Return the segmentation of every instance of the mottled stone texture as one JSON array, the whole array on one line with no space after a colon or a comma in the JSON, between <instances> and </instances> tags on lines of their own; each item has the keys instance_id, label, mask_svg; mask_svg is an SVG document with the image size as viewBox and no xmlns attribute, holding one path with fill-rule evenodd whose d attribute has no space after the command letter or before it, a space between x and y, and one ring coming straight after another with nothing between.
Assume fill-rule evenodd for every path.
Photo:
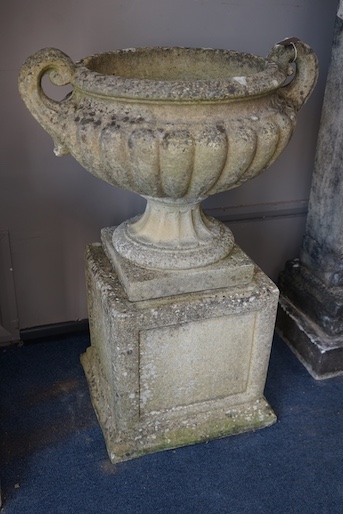
<instances>
[{"instance_id":1,"label":"mottled stone texture","mask_svg":"<svg viewBox=\"0 0 343 514\"><path fill-rule=\"evenodd\" d=\"M121 256L115 249L112 243L115 227L102 229L101 234L102 245L106 254L118 276L120 282L126 293L129 300L134 301L164 297L178 294L231 287L245 287L249 288L254 274L254 264L238 246L234 246L229 256L211 265L185 270L155 269L143 268L134 264Z\"/></svg>"},{"instance_id":2,"label":"mottled stone texture","mask_svg":"<svg viewBox=\"0 0 343 514\"><path fill-rule=\"evenodd\" d=\"M267 426L277 419L263 396L278 297L278 288L258 269L254 267L254 277L249 288L239 287L177 295L153 300L130 302L101 246L93 245L88 248L86 258L90 327L92 345L81 358L90 387L92 400L104 434L108 451L112 462L122 461L147 453L194 443Z\"/></svg>"},{"instance_id":3,"label":"mottled stone texture","mask_svg":"<svg viewBox=\"0 0 343 514\"><path fill-rule=\"evenodd\" d=\"M116 462L161 449L184 445L270 425L276 418L263 396L263 392L275 319L278 290L236 246L230 230L222 223L204 214L199 203L207 196L236 187L259 174L274 162L286 146L295 129L297 113L312 91L318 75L317 58L310 47L293 37L274 46L267 58L224 50L179 48L153 48L121 50L93 56L74 64L67 55L57 49L44 49L31 56L21 68L18 87L27 107L53 138L57 155L71 154L91 173L113 185L133 191L147 198L146 212L111 231L105 230L102 235L103 246L91 246L86 256L90 324L92 344L82 360L111 460ZM71 84L73 91L61 103L48 98L41 86L41 79L46 73L56 85Z\"/></svg>"},{"instance_id":4,"label":"mottled stone texture","mask_svg":"<svg viewBox=\"0 0 343 514\"><path fill-rule=\"evenodd\" d=\"M286 146L294 131L298 111L311 93L316 81L318 71L317 58L309 46L295 38L293 42L275 45L266 58L227 50L180 48L143 48L114 51L92 56L75 63L58 49L43 49L27 59L20 71L19 90L27 106L38 121L54 139L56 155L64 155L70 152L89 172L111 184L148 197L147 209L142 217L125 222L113 236L113 245L122 256L140 266L164 269L189 269L208 265L228 256L235 244L231 232L223 223L205 216L199 204L207 196L236 187L259 174L274 162ZM41 79L46 73L56 85L71 84L73 92L59 103L47 96L41 86ZM294 75L292 81L285 85L289 73ZM290 64L295 60L295 72Z\"/></svg>"},{"instance_id":5,"label":"mottled stone texture","mask_svg":"<svg viewBox=\"0 0 343 514\"><path fill-rule=\"evenodd\" d=\"M283 298L281 303L277 326L281 334L315 378L324 378L343 373L343 191L343 79L342 75L343 55L343 20L337 16L335 27L331 62L327 82L318 141L305 237L303 242L300 258L288 263L280 278L279 284Z\"/></svg>"}]
</instances>

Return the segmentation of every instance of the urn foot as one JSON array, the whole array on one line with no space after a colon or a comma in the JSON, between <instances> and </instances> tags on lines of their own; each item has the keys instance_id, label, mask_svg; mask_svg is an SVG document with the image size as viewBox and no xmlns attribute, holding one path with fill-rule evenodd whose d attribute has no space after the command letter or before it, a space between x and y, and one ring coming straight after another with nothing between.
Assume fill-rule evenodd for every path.
<instances>
[{"instance_id":1,"label":"urn foot","mask_svg":"<svg viewBox=\"0 0 343 514\"><path fill-rule=\"evenodd\" d=\"M234 245L234 238L232 232L221 222L203 213L200 204L203 198L193 200L189 199L158 199L148 198L146 210L143 215L129 220L121 224L113 233L113 245L117 253L131 262L144 268L171 270L200 268L217 262L226 257L231 251Z\"/></svg>"},{"instance_id":2,"label":"urn foot","mask_svg":"<svg viewBox=\"0 0 343 514\"><path fill-rule=\"evenodd\" d=\"M115 249L112 240L118 228L108 227L101 230L101 242L107 257L112 265L127 296L130 301L139 301L148 299L158 298L207 290L215 290L230 287L251 287L254 273L254 265L247 255L235 244L229 255L214 264L185 270L179 269L149 269L137 265L120 255Z\"/></svg>"}]
</instances>

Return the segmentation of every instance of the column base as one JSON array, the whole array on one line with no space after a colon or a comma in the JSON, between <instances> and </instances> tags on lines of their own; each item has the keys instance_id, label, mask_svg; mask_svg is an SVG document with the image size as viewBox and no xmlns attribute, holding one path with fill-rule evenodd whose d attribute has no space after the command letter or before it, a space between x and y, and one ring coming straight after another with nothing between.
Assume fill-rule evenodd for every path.
<instances>
[{"instance_id":1,"label":"column base","mask_svg":"<svg viewBox=\"0 0 343 514\"><path fill-rule=\"evenodd\" d=\"M287 343L312 376L316 379L328 378L343 373L343 291L341 287L329 287L320 280L300 260L296 259L287 263L279 278L279 285L281 293L280 306L277 319L276 327L281 336Z\"/></svg>"},{"instance_id":2,"label":"column base","mask_svg":"<svg viewBox=\"0 0 343 514\"><path fill-rule=\"evenodd\" d=\"M276 325L276 329L280 336L288 345L313 378L317 380L330 378L343 374L343 336L329 336L314 322L299 309L290 302L286 297L281 294Z\"/></svg>"},{"instance_id":3,"label":"column base","mask_svg":"<svg viewBox=\"0 0 343 514\"><path fill-rule=\"evenodd\" d=\"M109 456L113 463L127 460L149 453L196 443L269 426L276 421L276 417L263 395L276 314L278 289L256 266L252 283L249 288L224 288L143 301L130 302L101 246L92 244L87 250L86 259L91 345L81 359L89 385L93 404L103 431Z\"/></svg>"}]
</instances>

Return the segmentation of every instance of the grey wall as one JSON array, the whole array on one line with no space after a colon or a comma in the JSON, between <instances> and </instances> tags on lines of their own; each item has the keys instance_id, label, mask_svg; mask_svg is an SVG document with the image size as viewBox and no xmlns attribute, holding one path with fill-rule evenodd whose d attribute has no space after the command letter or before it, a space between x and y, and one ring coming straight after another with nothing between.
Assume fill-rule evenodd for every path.
<instances>
[{"instance_id":1,"label":"grey wall","mask_svg":"<svg viewBox=\"0 0 343 514\"><path fill-rule=\"evenodd\" d=\"M231 226L239 243L274 280L286 259L296 256L304 229L304 211L308 199L321 106L331 49L332 33L336 12L337 0L208 0L58 0L1 0L0 65L2 136L0 140L1 175L0 230L8 230L10 236L17 302L21 328L87 317L83 272L83 251L87 243L99 240L99 228L118 223L142 210L145 204L138 196L109 186L87 173L70 157L56 158L52 151L52 141L25 108L17 91L18 69L27 56L39 49L48 46L60 48L76 60L91 54L118 48L153 45L199 46L226 48L266 55L275 43L289 35L296 35L313 47L320 59L321 73L316 91L301 112L295 136L279 160L263 175L235 190L212 197L206 201L206 207L232 221Z\"/></svg>"}]
</instances>

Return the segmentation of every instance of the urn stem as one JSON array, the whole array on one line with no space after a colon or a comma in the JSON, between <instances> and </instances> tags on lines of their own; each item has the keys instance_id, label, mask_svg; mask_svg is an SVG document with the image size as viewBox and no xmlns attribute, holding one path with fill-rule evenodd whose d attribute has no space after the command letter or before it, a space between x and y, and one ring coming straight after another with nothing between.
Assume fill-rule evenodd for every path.
<instances>
[{"instance_id":1,"label":"urn stem","mask_svg":"<svg viewBox=\"0 0 343 514\"><path fill-rule=\"evenodd\" d=\"M146 209L142 216L125 222L114 231L113 238L113 245L119 254L138 265L156 269L191 269L205 266L221 260L229 254L234 244L234 238L231 232L223 223L208 216L203 212L200 204L203 198L189 199L152 198L148 197Z\"/></svg>"}]
</instances>

